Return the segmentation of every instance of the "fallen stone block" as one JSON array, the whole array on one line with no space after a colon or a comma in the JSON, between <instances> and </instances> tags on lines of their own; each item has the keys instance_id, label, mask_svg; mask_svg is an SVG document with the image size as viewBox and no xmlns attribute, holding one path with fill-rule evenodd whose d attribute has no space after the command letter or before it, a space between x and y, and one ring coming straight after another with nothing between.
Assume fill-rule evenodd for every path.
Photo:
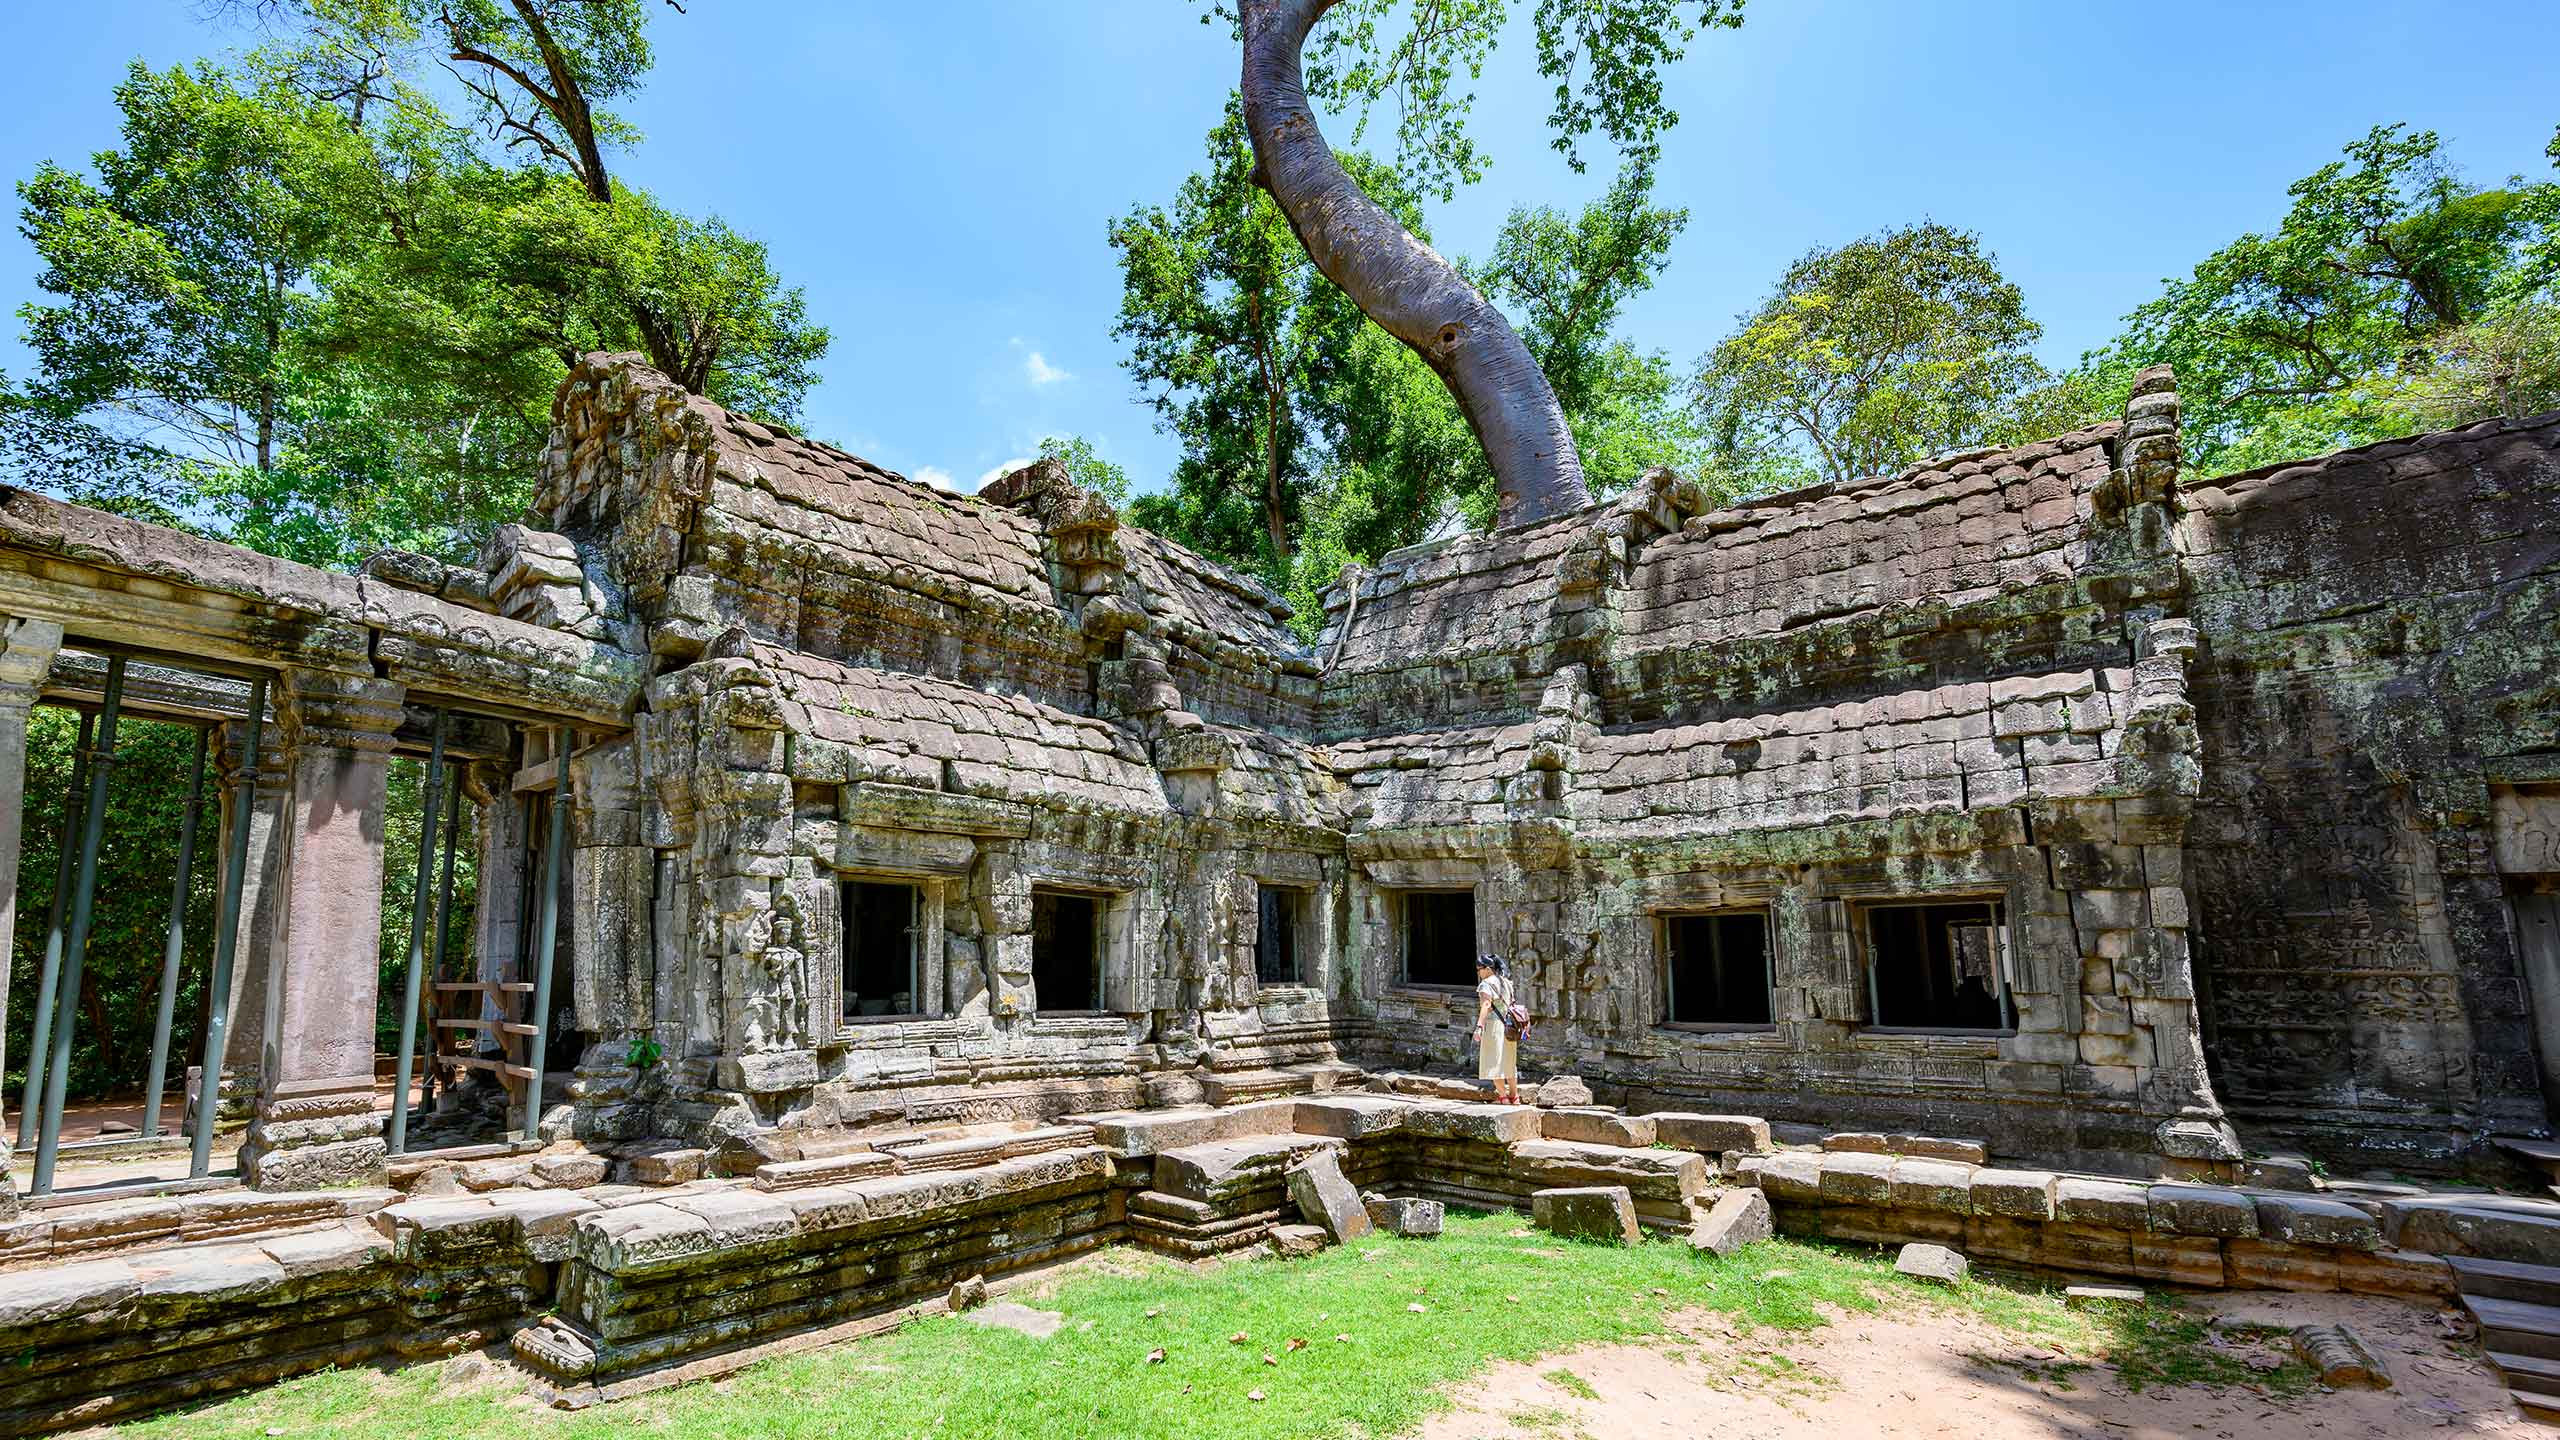
<instances>
[{"instance_id":1,"label":"fallen stone block","mask_svg":"<svg viewBox=\"0 0 2560 1440\"><path fill-rule=\"evenodd\" d=\"M1952 1286L1963 1281L1969 1272L1969 1263L1965 1256L1943 1246L1921 1243L1903 1245L1894 1264L1898 1273L1925 1282Z\"/></svg>"},{"instance_id":2,"label":"fallen stone block","mask_svg":"<svg viewBox=\"0 0 2560 1440\"><path fill-rule=\"evenodd\" d=\"M1320 1225L1338 1241L1348 1242L1372 1232L1374 1226L1357 1192L1342 1173L1336 1149L1329 1147L1309 1153L1290 1166L1286 1173L1288 1189L1307 1222Z\"/></svg>"},{"instance_id":3,"label":"fallen stone block","mask_svg":"<svg viewBox=\"0 0 2560 1440\"><path fill-rule=\"evenodd\" d=\"M1594 1103L1594 1097L1587 1084L1577 1075L1560 1075L1550 1079L1538 1086L1533 1095L1534 1102L1541 1107L1589 1106Z\"/></svg>"},{"instance_id":4,"label":"fallen stone block","mask_svg":"<svg viewBox=\"0 0 2560 1440\"><path fill-rule=\"evenodd\" d=\"M582 1188L603 1183L607 1177L609 1163L605 1157L588 1152L577 1152L566 1154L541 1156L532 1162L532 1175L540 1182L563 1188Z\"/></svg>"},{"instance_id":5,"label":"fallen stone block","mask_svg":"<svg viewBox=\"0 0 2560 1440\"><path fill-rule=\"evenodd\" d=\"M2144 1291L2136 1287L2099 1285L2073 1285L2064 1289L2064 1302L2067 1308L2078 1309L2107 1304L2142 1304L2146 1297Z\"/></svg>"},{"instance_id":6,"label":"fallen stone block","mask_svg":"<svg viewBox=\"0 0 2560 1440\"><path fill-rule=\"evenodd\" d=\"M1270 1227L1270 1241L1274 1255L1281 1258L1304 1258L1319 1253L1330 1241L1323 1227L1310 1224L1283 1224Z\"/></svg>"},{"instance_id":7,"label":"fallen stone block","mask_svg":"<svg viewBox=\"0 0 2560 1440\"><path fill-rule=\"evenodd\" d=\"M2308 1324L2294 1329L2293 1342L2297 1355L2319 1372L2323 1384L2336 1388L2390 1389L2393 1383L2382 1361L2367 1347L2350 1327L2343 1325Z\"/></svg>"},{"instance_id":8,"label":"fallen stone block","mask_svg":"<svg viewBox=\"0 0 2560 1440\"><path fill-rule=\"evenodd\" d=\"M1559 1236L1618 1244L1635 1244L1640 1234L1631 1194L1625 1186L1545 1188L1531 1195L1533 1224Z\"/></svg>"},{"instance_id":9,"label":"fallen stone block","mask_svg":"<svg viewBox=\"0 0 2560 1440\"><path fill-rule=\"evenodd\" d=\"M1726 1192L1693 1223L1688 1237L1691 1247L1727 1257L1744 1247L1770 1239L1774 1233L1774 1215L1766 1196L1756 1189L1735 1189Z\"/></svg>"},{"instance_id":10,"label":"fallen stone block","mask_svg":"<svg viewBox=\"0 0 2560 1440\"><path fill-rule=\"evenodd\" d=\"M704 1178L707 1171L708 1152L699 1148L676 1148L637 1154L626 1160L627 1178L637 1184L656 1186L679 1185Z\"/></svg>"},{"instance_id":11,"label":"fallen stone block","mask_svg":"<svg viewBox=\"0 0 2560 1440\"><path fill-rule=\"evenodd\" d=\"M1646 1117L1654 1122L1657 1143L1713 1155L1734 1151L1756 1154L1765 1153L1772 1149L1769 1122L1758 1117L1677 1112L1658 1112Z\"/></svg>"},{"instance_id":12,"label":"fallen stone block","mask_svg":"<svg viewBox=\"0 0 2560 1440\"><path fill-rule=\"evenodd\" d=\"M1886 1135L1869 1132L1839 1132L1825 1135L1819 1144L1827 1152L1883 1155L1890 1153Z\"/></svg>"},{"instance_id":13,"label":"fallen stone block","mask_svg":"<svg viewBox=\"0 0 2560 1440\"><path fill-rule=\"evenodd\" d=\"M1570 1109L1552 1109L1544 1112L1541 1118L1544 1137L1551 1140L1632 1148L1649 1148L1656 1142L1656 1124L1650 1117L1630 1117L1607 1111Z\"/></svg>"},{"instance_id":14,"label":"fallen stone block","mask_svg":"<svg viewBox=\"0 0 2560 1440\"><path fill-rule=\"evenodd\" d=\"M1894 1154L1909 1157L1944 1160L1979 1166L1987 1164L1989 1159L1987 1148L1981 1141L1912 1135L1895 1135L1888 1138L1888 1145Z\"/></svg>"},{"instance_id":15,"label":"fallen stone block","mask_svg":"<svg viewBox=\"0 0 2560 1440\"><path fill-rule=\"evenodd\" d=\"M1363 1196L1363 1203L1374 1225L1390 1234L1405 1238L1427 1238L1439 1236L1444 1229L1445 1208L1442 1202L1426 1199L1369 1194Z\"/></svg>"},{"instance_id":16,"label":"fallen stone block","mask_svg":"<svg viewBox=\"0 0 2560 1440\"><path fill-rule=\"evenodd\" d=\"M948 1307L954 1314L969 1311L987 1303L991 1293L983 1275L971 1275L953 1284L945 1296Z\"/></svg>"}]
</instances>

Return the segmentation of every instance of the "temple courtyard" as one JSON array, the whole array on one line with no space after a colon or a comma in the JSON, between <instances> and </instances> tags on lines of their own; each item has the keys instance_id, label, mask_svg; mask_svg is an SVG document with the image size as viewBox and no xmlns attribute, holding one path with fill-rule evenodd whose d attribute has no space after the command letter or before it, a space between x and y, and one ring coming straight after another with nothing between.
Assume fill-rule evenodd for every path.
<instances>
[{"instance_id":1,"label":"temple courtyard","mask_svg":"<svg viewBox=\"0 0 2560 1440\"><path fill-rule=\"evenodd\" d=\"M1411 1240L1381 1234L1304 1259L1240 1258L1189 1263L1117 1249L1022 1278L982 1311L937 1318L590 1411L543 1408L504 1364L478 1352L404 1368L332 1370L214 1405L92 1433L211 1440L245 1437L928 1436L1421 1436L1428 1440L1698 1434L2055 1437L2522 1435L2536 1428L2509 1405L2494 1374L2436 1307L2369 1297L2252 1293L2068 1306L2058 1284L1998 1275L1941 1288L1894 1274L1888 1252L1772 1240L1721 1258L1670 1238L1617 1247L1559 1240L1509 1213L1452 1212L1443 1236ZM2288 1345L2294 1325L2349 1323L2395 1377L2393 1389L2328 1388Z\"/></svg>"}]
</instances>

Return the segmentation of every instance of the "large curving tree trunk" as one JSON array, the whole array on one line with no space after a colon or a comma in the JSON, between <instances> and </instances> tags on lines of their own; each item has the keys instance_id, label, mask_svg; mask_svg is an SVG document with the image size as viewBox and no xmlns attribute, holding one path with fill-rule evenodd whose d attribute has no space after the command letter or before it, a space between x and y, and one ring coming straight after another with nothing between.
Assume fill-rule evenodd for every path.
<instances>
[{"instance_id":1,"label":"large curving tree trunk","mask_svg":"<svg viewBox=\"0 0 2560 1440\"><path fill-rule=\"evenodd\" d=\"M1243 109L1257 161L1256 176L1279 204L1317 268L1382 328L1419 354L1450 389L1492 466L1498 490L1497 521L1504 526L1532 521L1576 509L1588 501L1579 457L1554 390L1507 319L1452 266L1357 188L1322 135L1304 89L1301 52L1314 25L1336 0L1241 0Z\"/></svg>"}]
</instances>

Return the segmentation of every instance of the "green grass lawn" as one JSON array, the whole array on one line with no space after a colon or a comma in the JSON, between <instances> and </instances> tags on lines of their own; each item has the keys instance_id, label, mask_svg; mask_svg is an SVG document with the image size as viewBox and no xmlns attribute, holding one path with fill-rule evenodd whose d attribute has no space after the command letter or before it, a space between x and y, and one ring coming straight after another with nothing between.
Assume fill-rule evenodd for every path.
<instances>
[{"instance_id":1,"label":"green grass lawn","mask_svg":"<svg viewBox=\"0 0 2560 1440\"><path fill-rule=\"evenodd\" d=\"M2255 1373L2204 1341L2202 1322L2158 1303L2100 1313L2065 1310L2056 1294L1976 1282L1951 1290L1922 1288L1870 1254L1779 1241L1722 1261L1667 1240L1622 1249L1558 1242L1513 1215L1452 1214L1439 1240L1372 1239L1301 1261L1239 1261L1198 1270L1124 1249L1085 1262L1054 1282L1012 1297L1068 1317L1048 1341L939 1316L875 1338L761 1364L722 1381L691 1385L580 1413L534 1410L510 1385L448 1385L442 1365L319 1374L197 1410L120 1426L119 1440L293 1437L592 1440L644 1437L1160 1437L1164 1438L1393 1436L1446 1402L1446 1387L1496 1360L1526 1360L1581 1344L1660 1337L1673 1310L1717 1310L1759 1342L1824 1324L1827 1310L1954 1307L2041 1343L2065 1367L2114 1362L2136 1384L2193 1381L2296 1388L2306 1372Z\"/></svg>"}]
</instances>

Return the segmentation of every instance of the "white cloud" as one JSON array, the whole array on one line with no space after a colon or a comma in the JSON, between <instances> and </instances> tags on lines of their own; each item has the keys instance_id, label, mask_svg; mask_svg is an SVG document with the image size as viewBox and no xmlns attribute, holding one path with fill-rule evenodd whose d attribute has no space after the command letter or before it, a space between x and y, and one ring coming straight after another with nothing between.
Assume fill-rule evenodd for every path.
<instances>
[{"instance_id":1,"label":"white cloud","mask_svg":"<svg viewBox=\"0 0 2560 1440\"><path fill-rule=\"evenodd\" d=\"M1036 457L1032 456L1019 456L999 463L983 473L977 481L977 488L983 489L985 485L1016 469L1031 464Z\"/></svg>"},{"instance_id":2,"label":"white cloud","mask_svg":"<svg viewBox=\"0 0 2560 1440\"><path fill-rule=\"evenodd\" d=\"M1044 387L1073 379L1072 373L1048 362L1039 350L1030 350L1025 358L1025 374L1030 384L1036 388Z\"/></svg>"},{"instance_id":3,"label":"white cloud","mask_svg":"<svg viewBox=\"0 0 2560 1440\"><path fill-rule=\"evenodd\" d=\"M918 469L913 478L922 483L945 490L956 491L958 487L952 474L938 466L927 465Z\"/></svg>"}]
</instances>

